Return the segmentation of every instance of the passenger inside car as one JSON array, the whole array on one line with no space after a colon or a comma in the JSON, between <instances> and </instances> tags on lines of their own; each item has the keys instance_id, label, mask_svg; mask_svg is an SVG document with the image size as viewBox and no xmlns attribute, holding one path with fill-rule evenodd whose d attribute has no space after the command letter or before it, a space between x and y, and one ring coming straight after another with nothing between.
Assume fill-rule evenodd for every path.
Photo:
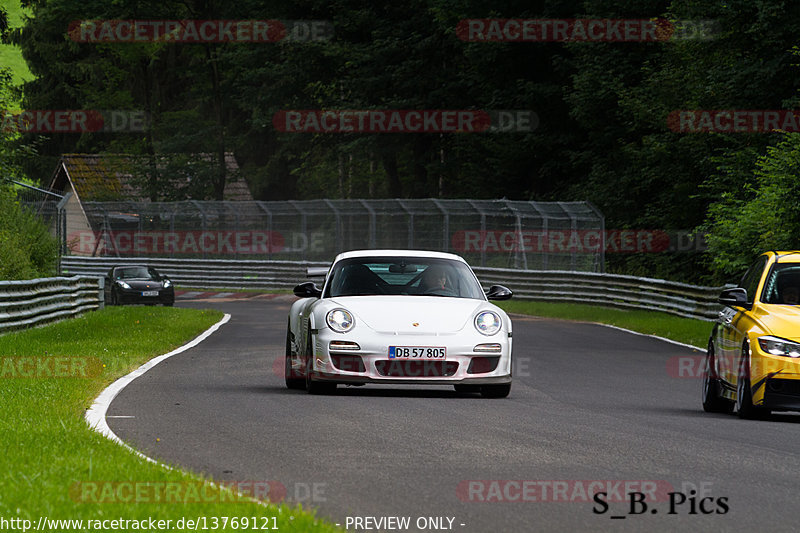
<instances>
[{"instance_id":1,"label":"passenger inside car","mask_svg":"<svg viewBox=\"0 0 800 533\"><path fill-rule=\"evenodd\" d=\"M345 266L340 277L340 286L334 293L339 296L364 295L373 295L379 293L377 289L376 276L369 268L362 264L358 263L354 263Z\"/></svg>"},{"instance_id":2,"label":"passenger inside car","mask_svg":"<svg viewBox=\"0 0 800 533\"><path fill-rule=\"evenodd\" d=\"M800 288L791 285L783 288L781 294L782 303L786 304L797 305L800 300Z\"/></svg>"}]
</instances>

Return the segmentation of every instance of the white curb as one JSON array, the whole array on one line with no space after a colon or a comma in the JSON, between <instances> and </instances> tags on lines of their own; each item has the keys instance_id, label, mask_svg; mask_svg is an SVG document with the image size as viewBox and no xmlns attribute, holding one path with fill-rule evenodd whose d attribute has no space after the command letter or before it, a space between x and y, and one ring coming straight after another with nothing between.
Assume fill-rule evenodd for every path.
<instances>
[{"instance_id":1,"label":"white curb","mask_svg":"<svg viewBox=\"0 0 800 533\"><path fill-rule=\"evenodd\" d=\"M188 343L166 354L156 357L145 363L132 372L118 379L102 391L85 414L85 418L90 427L104 436L126 448L143 459L170 469L171 468L147 456L125 444L110 428L106 421L106 414L112 401L122 390L134 380L141 376L161 362L198 345L231 319L231 314L225 314L223 318L200 335Z\"/></svg>"}]
</instances>

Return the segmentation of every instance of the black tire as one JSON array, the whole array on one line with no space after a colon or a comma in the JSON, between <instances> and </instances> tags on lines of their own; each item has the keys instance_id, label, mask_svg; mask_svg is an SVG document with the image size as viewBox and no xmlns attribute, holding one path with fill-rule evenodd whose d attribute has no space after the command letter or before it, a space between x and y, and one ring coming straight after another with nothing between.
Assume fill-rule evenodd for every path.
<instances>
[{"instance_id":1,"label":"black tire","mask_svg":"<svg viewBox=\"0 0 800 533\"><path fill-rule=\"evenodd\" d=\"M506 384L490 385L481 385L481 393L482 397L487 398L504 398L508 396L510 392L511 388L511 383Z\"/></svg>"},{"instance_id":2,"label":"black tire","mask_svg":"<svg viewBox=\"0 0 800 533\"><path fill-rule=\"evenodd\" d=\"M754 406L752 402L752 394L749 367L749 346L746 342L742 348L742 354L737 379L736 409L739 417L743 419L762 419L769 416L770 411L761 407Z\"/></svg>"},{"instance_id":3,"label":"black tire","mask_svg":"<svg viewBox=\"0 0 800 533\"><path fill-rule=\"evenodd\" d=\"M481 385L459 384L455 384L454 388L456 392L465 393L477 393L481 392Z\"/></svg>"},{"instance_id":4,"label":"black tire","mask_svg":"<svg viewBox=\"0 0 800 533\"><path fill-rule=\"evenodd\" d=\"M313 394L329 394L335 391L336 387L336 383L323 382L314 380L312 366L314 356L313 351L313 340L309 331L308 341L306 345L305 384L305 387L308 393Z\"/></svg>"},{"instance_id":5,"label":"black tire","mask_svg":"<svg viewBox=\"0 0 800 533\"><path fill-rule=\"evenodd\" d=\"M284 367L285 375L285 383L288 389L299 390L305 389L306 386L304 377L302 375L298 376L296 372L292 368L292 362L291 343L290 332L287 326L287 332L285 354L285 363Z\"/></svg>"},{"instance_id":6,"label":"black tire","mask_svg":"<svg viewBox=\"0 0 800 533\"><path fill-rule=\"evenodd\" d=\"M174 302L165 302L163 305L163 306L168 307L172 307L174 306Z\"/></svg>"},{"instance_id":7,"label":"black tire","mask_svg":"<svg viewBox=\"0 0 800 533\"><path fill-rule=\"evenodd\" d=\"M111 294L111 305L116 306L120 305L118 296L116 292L112 289Z\"/></svg>"},{"instance_id":8,"label":"black tire","mask_svg":"<svg viewBox=\"0 0 800 533\"><path fill-rule=\"evenodd\" d=\"M713 342L709 342L704 368L702 388L702 405L705 412L716 413L729 413L733 412L734 402L720 396L721 388L721 384L716 371L715 360L715 355Z\"/></svg>"}]
</instances>

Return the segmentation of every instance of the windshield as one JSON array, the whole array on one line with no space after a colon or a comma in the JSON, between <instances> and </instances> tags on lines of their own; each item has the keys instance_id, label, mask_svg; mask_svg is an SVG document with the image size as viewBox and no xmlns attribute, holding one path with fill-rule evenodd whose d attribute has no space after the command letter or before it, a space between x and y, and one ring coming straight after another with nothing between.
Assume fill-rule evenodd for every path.
<instances>
[{"instance_id":1,"label":"windshield","mask_svg":"<svg viewBox=\"0 0 800 533\"><path fill-rule=\"evenodd\" d=\"M130 267L119 268L115 270L115 279L158 279L157 273L151 269L143 266L134 266Z\"/></svg>"},{"instance_id":2,"label":"windshield","mask_svg":"<svg viewBox=\"0 0 800 533\"><path fill-rule=\"evenodd\" d=\"M766 281L762 298L762 303L797 305L800 301L800 263L780 263L773 266Z\"/></svg>"},{"instance_id":3,"label":"windshield","mask_svg":"<svg viewBox=\"0 0 800 533\"><path fill-rule=\"evenodd\" d=\"M452 260L414 257L364 257L341 260L335 265L331 273L324 297L376 295L397 295L438 296L477 299L485 299L482 289L468 266L461 262Z\"/></svg>"}]
</instances>

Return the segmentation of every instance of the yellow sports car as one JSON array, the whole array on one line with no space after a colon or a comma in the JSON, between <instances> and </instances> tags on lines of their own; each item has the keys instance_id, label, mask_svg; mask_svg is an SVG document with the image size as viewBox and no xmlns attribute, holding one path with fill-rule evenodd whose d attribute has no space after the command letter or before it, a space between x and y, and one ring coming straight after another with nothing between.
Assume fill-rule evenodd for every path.
<instances>
[{"instance_id":1,"label":"yellow sports car","mask_svg":"<svg viewBox=\"0 0 800 533\"><path fill-rule=\"evenodd\" d=\"M726 306L720 313L709 340L703 383L702 403L706 412L731 412L735 408L741 418L762 418L774 411L800 410L800 251L785 252L771 251L760 255L744 275L736 288L727 289L719 296L719 302Z\"/></svg>"}]
</instances>

